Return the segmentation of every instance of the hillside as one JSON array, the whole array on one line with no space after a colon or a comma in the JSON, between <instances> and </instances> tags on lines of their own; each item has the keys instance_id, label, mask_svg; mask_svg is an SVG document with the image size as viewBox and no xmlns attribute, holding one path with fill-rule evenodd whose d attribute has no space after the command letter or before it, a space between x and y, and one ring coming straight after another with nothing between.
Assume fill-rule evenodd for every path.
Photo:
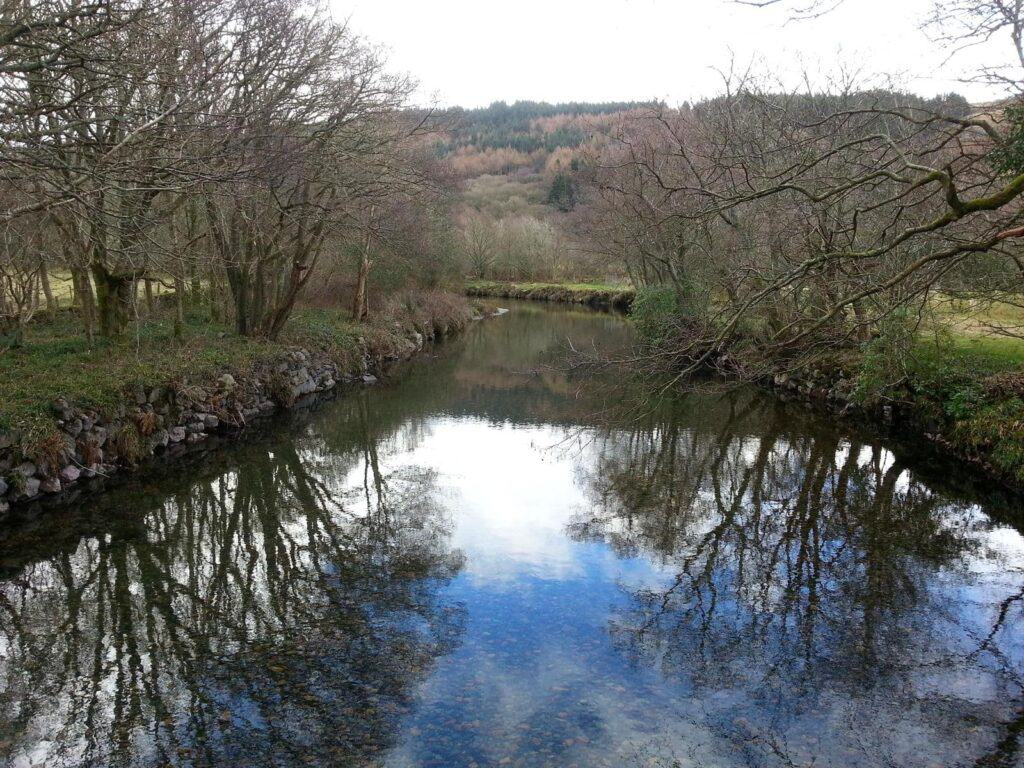
<instances>
[{"instance_id":1,"label":"hillside","mask_svg":"<svg viewBox=\"0 0 1024 768\"><path fill-rule=\"evenodd\" d=\"M529 278L552 279L576 279L607 276L617 271L603 259L593 257L578 236L576 210L582 192L578 178L583 152L600 148L618 123L655 104L646 102L576 103L553 104L521 100L510 105L500 101L480 109L451 109L440 116L445 129L435 149L461 183L457 220L468 271L476 277L511 280Z\"/></svg>"}]
</instances>

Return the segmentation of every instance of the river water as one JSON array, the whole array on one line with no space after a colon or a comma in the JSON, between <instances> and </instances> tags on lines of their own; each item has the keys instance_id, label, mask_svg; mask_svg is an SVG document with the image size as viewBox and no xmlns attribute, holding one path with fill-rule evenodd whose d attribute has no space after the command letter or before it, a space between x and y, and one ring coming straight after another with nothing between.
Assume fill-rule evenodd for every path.
<instances>
[{"instance_id":1,"label":"river water","mask_svg":"<svg viewBox=\"0 0 1024 768\"><path fill-rule=\"evenodd\" d=\"M970 489L954 470L748 390L693 394L652 405L616 383L618 374L566 367L570 349L627 349L629 325L613 315L519 304L398 372L390 382L281 419L262 437L204 455L190 465L10 528L0 544L0 756L13 766L665 766L1024 766L1024 548L1018 504L985 487Z\"/></svg>"}]
</instances>

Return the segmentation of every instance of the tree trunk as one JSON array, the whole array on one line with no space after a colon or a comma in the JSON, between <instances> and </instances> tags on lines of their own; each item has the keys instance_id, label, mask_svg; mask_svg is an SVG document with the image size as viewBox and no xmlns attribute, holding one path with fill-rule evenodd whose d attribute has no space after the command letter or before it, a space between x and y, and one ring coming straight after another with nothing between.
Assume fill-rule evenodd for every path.
<instances>
[{"instance_id":1,"label":"tree trunk","mask_svg":"<svg viewBox=\"0 0 1024 768\"><path fill-rule=\"evenodd\" d=\"M858 341L862 343L869 341L871 337L871 331L869 322L862 302L858 301L853 303L853 309L857 326L856 332Z\"/></svg>"},{"instance_id":2,"label":"tree trunk","mask_svg":"<svg viewBox=\"0 0 1024 768\"><path fill-rule=\"evenodd\" d=\"M129 313L135 281L132 275L120 275L109 272L102 264L94 263L91 267L96 286L100 331L101 335L110 338L117 337L123 333L129 322Z\"/></svg>"},{"instance_id":3,"label":"tree trunk","mask_svg":"<svg viewBox=\"0 0 1024 768\"><path fill-rule=\"evenodd\" d=\"M184 280L178 276L174 276L174 282L175 298L174 335L175 339L179 339L183 336L184 314L184 307L186 286Z\"/></svg>"},{"instance_id":4,"label":"tree trunk","mask_svg":"<svg viewBox=\"0 0 1024 768\"><path fill-rule=\"evenodd\" d=\"M241 335L247 335L249 328L249 292L248 277L246 271L234 265L227 265L225 269L231 295L234 302L236 331ZM215 299L213 305L217 304Z\"/></svg>"},{"instance_id":5,"label":"tree trunk","mask_svg":"<svg viewBox=\"0 0 1024 768\"><path fill-rule=\"evenodd\" d=\"M210 269L208 277L208 296L210 303L210 315L212 321L218 323L224 321L226 317L224 309L224 302L228 295L223 282L220 278L216 269ZM201 303L201 297L197 297L196 301Z\"/></svg>"},{"instance_id":6,"label":"tree trunk","mask_svg":"<svg viewBox=\"0 0 1024 768\"><path fill-rule=\"evenodd\" d=\"M22 341L21 326L17 319L17 307L11 308L2 286L0 286L0 349L7 348L16 348L21 346Z\"/></svg>"},{"instance_id":7,"label":"tree trunk","mask_svg":"<svg viewBox=\"0 0 1024 768\"><path fill-rule=\"evenodd\" d=\"M46 301L48 311L52 313L56 311L58 307L54 296L52 290L48 275L48 270L45 261L41 260L39 267L40 282Z\"/></svg>"},{"instance_id":8,"label":"tree trunk","mask_svg":"<svg viewBox=\"0 0 1024 768\"><path fill-rule=\"evenodd\" d=\"M96 306L88 271L76 268L72 268L72 280L75 300L78 305L86 335L90 345L94 341Z\"/></svg>"},{"instance_id":9,"label":"tree trunk","mask_svg":"<svg viewBox=\"0 0 1024 768\"><path fill-rule=\"evenodd\" d=\"M371 238L369 229L367 227L361 256L353 305L352 316L354 321L361 322L366 316L368 312L367 283L371 263L369 258Z\"/></svg>"}]
</instances>

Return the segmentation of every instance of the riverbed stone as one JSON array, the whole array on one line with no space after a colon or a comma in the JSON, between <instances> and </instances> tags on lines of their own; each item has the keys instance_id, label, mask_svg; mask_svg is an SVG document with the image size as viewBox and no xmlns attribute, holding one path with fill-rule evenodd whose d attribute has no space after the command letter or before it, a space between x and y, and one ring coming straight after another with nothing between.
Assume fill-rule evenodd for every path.
<instances>
[{"instance_id":1,"label":"riverbed stone","mask_svg":"<svg viewBox=\"0 0 1024 768\"><path fill-rule=\"evenodd\" d=\"M66 484L70 484L76 482L81 475L81 470L77 467L73 465L67 465L60 471L60 479Z\"/></svg>"},{"instance_id":2,"label":"riverbed stone","mask_svg":"<svg viewBox=\"0 0 1024 768\"><path fill-rule=\"evenodd\" d=\"M195 434L203 432L205 427L203 421L192 421L186 425L185 429L186 433L191 434Z\"/></svg>"},{"instance_id":3,"label":"riverbed stone","mask_svg":"<svg viewBox=\"0 0 1024 768\"><path fill-rule=\"evenodd\" d=\"M8 490L8 485L6 481L2 478L0 478L0 497L5 496Z\"/></svg>"},{"instance_id":4,"label":"riverbed stone","mask_svg":"<svg viewBox=\"0 0 1024 768\"><path fill-rule=\"evenodd\" d=\"M38 469L34 463L26 461L15 467L15 471L27 478L34 476L37 473Z\"/></svg>"},{"instance_id":5,"label":"riverbed stone","mask_svg":"<svg viewBox=\"0 0 1024 768\"><path fill-rule=\"evenodd\" d=\"M51 494L58 493L62 490L62 485L60 479L54 477L50 477L41 481L39 490L44 493Z\"/></svg>"},{"instance_id":6,"label":"riverbed stone","mask_svg":"<svg viewBox=\"0 0 1024 768\"><path fill-rule=\"evenodd\" d=\"M219 418L215 415L206 413L207 414L197 414L197 417L201 419L205 428L209 430L215 429L219 426L220 422Z\"/></svg>"},{"instance_id":7,"label":"riverbed stone","mask_svg":"<svg viewBox=\"0 0 1024 768\"><path fill-rule=\"evenodd\" d=\"M186 436L186 431L184 427L180 426L176 426L171 428L168 432L170 442L175 443L183 441Z\"/></svg>"},{"instance_id":8,"label":"riverbed stone","mask_svg":"<svg viewBox=\"0 0 1024 768\"><path fill-rule=\"evenodd\" d=\"M378 378L374 375L369 373L365 373L361 378L364 383L370 385L378 383Z\"/></svg>"}]
</instances>

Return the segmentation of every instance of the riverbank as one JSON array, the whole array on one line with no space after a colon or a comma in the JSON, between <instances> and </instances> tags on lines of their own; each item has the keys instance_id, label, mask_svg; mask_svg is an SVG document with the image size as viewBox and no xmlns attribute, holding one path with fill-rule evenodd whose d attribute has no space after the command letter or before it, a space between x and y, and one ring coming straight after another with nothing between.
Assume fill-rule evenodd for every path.
<instances>
[{"instance_id":1,"label":"riverbank","mask_svg":"<svg viewBox=\"0 0 1024 768\"><path fill-rule=\"evenodd\" d=\"M522 283L512 283L489 281L471 281L466 284L465 294L472 297L493 298L503 298L581 304L602 309L613 309L628 312L635 297L635 290L631 287L618 285L594 284Z\"/></svg>"},{"instance_id":2,"label":"riverbank","mask_svg":"<svg viewBox=\"0 0 1024 768\"><path fill-rule=\"evenodd\" d=\"M236 433L267 415L346 384L374 384L388 364L411 357L431 342L463 329L472 317L470 306L460 298L436 292L400 303L368 323L354 324L335 309L299 309L279 341L247 339L205 319L187 322L180 337L174 337L171 318L155 317L121 341L88 344L84 338L68 336L60 316L29 328L24 348L8 351L0 361L0 515L14 506L42 499L67 497L88 487L91 481L130 471L154 456L171 459L212 436Z\"/></svg>"},{"instance_id":3,"label":"riverbank","mask_svg":"<svg viewBox=\"0 0 1024 768\"><path fill-rule=\"evenodd\" d=\"M784 400L796 401L860 423L896 439L928 443L944 455L974 467L981 475L1016 493L1024 492L1024 349L1011 339L938 336L911 338L903 348L878 338L861 348L848 348L818 355L813 361L800 364L782 360L766 360L748 345L722 350L702 361L704 366L714 374L751 382L774 392ZM667 338L655 346L653 354L671 347L683 348L683 343ZM676 370L684 369L686 360L674 358Z\"/></svg>"},{"instance_id":4,"label":"riverbank","mask_svg":"<svg viewBox=\"0 0 1024 768\"><path fill-rule=\"evenodd\" d=\"M873 361L870 354L846 356L845 360L825 361L807 369L774 373L760 382L786 399L799 399L845 418L854 418L899 436L924 440L943 453L975 467L982 475L1016 492L1024 491L1024 371L1016 357L981 342L942 348L921 342L904 362L904 373L898 381L881 387L873 386Z\"/></svg>"},{"instance_id":5,"label":"riverbank","mask_svg":"<svg viewBox=\"0 0 1024 768\"><path fill-rule=\"evenodd\" d=\"M880 344L864 350L846 350L799 369L781 364L774 368L759 359L755 374L738 359L727 354L715 357L707 366L717 373L756 383L787 400L796 400L898 437L924 440L942 453L970 465L989 478L1014 491L1024 491L1024 344L1018 340L960 333L952 336L939 334L931 341L919 340L902 360L886 371L883 356L891 353ZM608 287L543 284L469 283L467 294L586 304L631 310L635 292L628 291L628 303L613 303L614 290Z\"/></svg>"}]
</instances>

